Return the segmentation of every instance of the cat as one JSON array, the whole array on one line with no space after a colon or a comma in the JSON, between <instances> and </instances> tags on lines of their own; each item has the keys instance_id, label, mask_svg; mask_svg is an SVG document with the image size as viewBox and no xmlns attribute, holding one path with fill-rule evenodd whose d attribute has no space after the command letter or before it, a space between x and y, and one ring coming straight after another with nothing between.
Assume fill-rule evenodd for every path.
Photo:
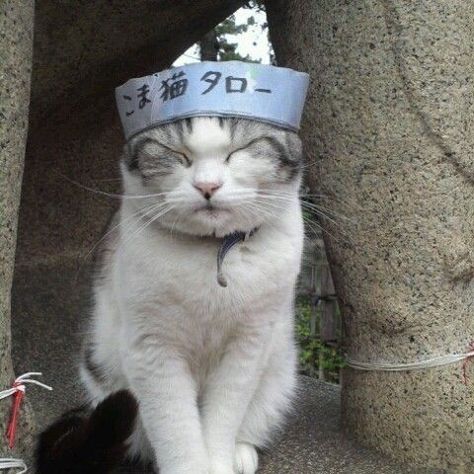
<instances>
[{"instance_id":1,"label":"cat","mask_svg":"<svg viewBox=\"0 0 474 474\"><path fill-rule=\"evenodd\" d=\"M128 456L154 462L161 474L254 474L258 468L258 448L266 448L280 430L294 398L296 387L297 351L294 336L294 308L295 286L300 269L304 233L299 194L302 177L302 144L296 132L248 119L212 117L193 117L150 128L136 135L127 143L120 163L123 183L121 207L110 226L102 245L93 288L94 307L89 338L85 345L81 375L94 406L119 390L128 389L138 401L139 413L135 429L129 440Z\"/></svg>"},{"instance_id":2,"label":"cat","mask_svg":"<svg viewBox=\"0 0 474 474\"><path fill-rule=\"evenodd\" d=\"M133 395L126 390L121 390L109 396L98 404L92 414L88 415L86 407L72 411L66 414L41 434L36 451L36 474L107 474L117 468L125 457L127 449L127 442L133 431L138 409L137 403Z\"/></svg>"}]
</instances>

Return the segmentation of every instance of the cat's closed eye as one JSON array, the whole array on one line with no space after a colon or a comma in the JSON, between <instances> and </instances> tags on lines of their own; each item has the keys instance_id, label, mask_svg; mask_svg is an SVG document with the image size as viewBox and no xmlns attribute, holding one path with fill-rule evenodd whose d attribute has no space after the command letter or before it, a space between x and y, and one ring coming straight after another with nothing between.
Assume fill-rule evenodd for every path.
<instances>
[{"instance_id":1,"label":"cat's closed eye","mask_svg":"<svg viewBox=\"0 0 474 474\"><path fill-rule=\"evenodd\" d=\"M146 138L136 144L133 151L131 163L134 169L139 169L144 177L149 177L159 174L163 175L169 173L178 163L189 168L192 164L191 159L182 151L176 150L162 143L150 138Z\"/></svg>"},{"instance_id":2,"label":"cat's closed eye","mask_svg":"<svg viewBox=\"0 0 474 474\"><path fill-rule=\"evenodd\" d=\"M271 137L264 136L253 139L244 145L232 151L227 157L225 161L229 162L234 154L246 150L253 153L256 148L261 150L267 148L272 147L271 143L272 139ZM272 150L267 150L270 151Z\"/></svg>"}]
</instances>

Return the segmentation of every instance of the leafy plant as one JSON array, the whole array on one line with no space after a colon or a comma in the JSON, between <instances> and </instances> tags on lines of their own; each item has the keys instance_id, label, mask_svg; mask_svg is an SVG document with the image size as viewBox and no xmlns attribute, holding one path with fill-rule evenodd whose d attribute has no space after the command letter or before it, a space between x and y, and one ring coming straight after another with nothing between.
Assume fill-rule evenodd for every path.
<instances>
[{"instance_id":1,"label":"leafy plant","mask_svg":"<svg viewBox=\"0 0 474 474\"><path fill-rule=\"evenodd\" d=\"M326 345L319 339L317 335L311 333L311 323L312 309L308 298L300 297L297 302L296 307L296 336L300 350L299 354L300 372L306 375L318 377L321 371L324 371L324 378L328 381L338 383L340 370L344 367L344 359L339 346Z\"/></svg>"},{"instance_id":2,"label":"leafy plant","mask_svg":"<svg viewBox=\"0 0 474 474\"><path fill-rule=\"evenodd\" d=\"M243 56L236 51L239 45L239 35L248 32L251 27L260 27L262 32L266 32L268 37L268 22L259 20L262 12L266 12L263 2L256 0L251 0L242 7L257 15L249 15L244 22L238 22L235 14L231 15L206 34L199 42L201 61L222 61L237 60L241 61L258 63L262 60L254 58L248 55ZM255 47L257 42L253 42ZM274 54L270 52L270 57Z\"/></svg>"}]
</instances>

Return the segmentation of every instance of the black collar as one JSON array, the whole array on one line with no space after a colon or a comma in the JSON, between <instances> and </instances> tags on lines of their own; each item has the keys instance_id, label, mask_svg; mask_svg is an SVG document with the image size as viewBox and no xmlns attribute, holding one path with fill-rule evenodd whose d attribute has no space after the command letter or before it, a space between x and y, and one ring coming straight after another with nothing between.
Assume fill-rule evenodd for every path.
<instances>
[{"instance_id":1,"label":"black collar","mask_svg":"<svg viewBox=\"0 0 474 474\"><path fill-rule=\"evenodd\" d=\"M230 250L237 244L241 242L246 240L257 232L258 228L255 228L249 232L235 231L225 236L219 248L217 256L217 280L218 284L222 287L227 287L227 280L224 275L222 271L222 265L225 257Z\"/></svg>"}]
</instances>

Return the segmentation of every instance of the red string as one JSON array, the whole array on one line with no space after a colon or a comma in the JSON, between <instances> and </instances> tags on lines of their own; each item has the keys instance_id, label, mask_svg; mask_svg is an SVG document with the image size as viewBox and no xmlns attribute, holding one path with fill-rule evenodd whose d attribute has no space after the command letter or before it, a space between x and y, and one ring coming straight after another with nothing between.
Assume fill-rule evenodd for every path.
<instances>
[{"instance_id":1,"label":"red string","mask_svg":"<svg viewBox=\"0 0 474 474\"><path fill-rule=\"evenodd\" d=\"M462 365L462 376L463 382L466 386L468 384L468 380L467 369L469 362L474 359L474 355L470 355L472 356L467 356ZM468 347L468 352L470 352L474 351L474 341L472 341Z\"/></svg>"},{"instance_id":2,"label":"red string","mask_svg":"<svg viewBox=\"0 0 474 474\"><path fill-rule=\"evenodd\" d=\"M24 389L24 385L20 382L16 382L13 384L13 388L17 388L17 390L13 396L14 397L13 406L6 434L9 444L10 449L14 449L17 427L19 414L21 405L25 394Z\"/></svg>"}]
</instances>

